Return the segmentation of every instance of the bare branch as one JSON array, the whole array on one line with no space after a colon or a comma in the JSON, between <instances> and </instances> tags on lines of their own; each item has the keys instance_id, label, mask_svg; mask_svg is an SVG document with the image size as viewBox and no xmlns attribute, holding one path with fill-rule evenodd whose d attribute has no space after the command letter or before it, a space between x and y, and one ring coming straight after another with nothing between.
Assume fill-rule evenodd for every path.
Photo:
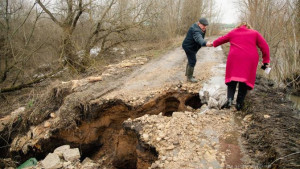
<instances>
[{"instance_id":1,"label":"bare branch","mask_svg":"<svg viewBox=\"0 0 300 169\"><path fill-rule=\"evenodd\" d=\"M103 13L98 22L97 21L97 25L94 31L93 31L88 39L87 43L85 48L87 49L93 47L96 42L96 41L92 39L96 36L96 38L101 30L101 26L103 23L103 21L105 17L108 13L109 11L116 2L116 0L111 0L109 5Z\"/></svg>"},{"instance_id":2,"label":"bare branch","mask_svg":"<svg viewBox=\"0 0 300 169\"><path fill-rule=\"evenodd\" d=\"M52 20L53 21L57 24L62 27L64 25L56 19L53 15L44 5L40 0L36 0L36 1L41 7L50 17Z\"/></svg>"},{"instance_id":3,"label":"bare branch","mask_svg":"<svg viewBox=\"0 0 300 169\"><path fill-rule=\"evenodd\" d=\"M71 27L72 30L70 31L74 31L74 30L79 19L84 10L82 4L82 0L79 0L78 11L76 15L72 24L72 29Z\"/></svg>"},{"instance_id":4,"label":"bare branch","mask_svg":"<svg viewBox=\"0 0 300 169\"><path fill-rule=\"evenodd\" d=\"M4 88L0 89L0 93L5 93L14 91L23 89L24 88L30 87L34 84L39 83L51 77L57 73L62 70L62 67L61 67L57 69L51 73L48 74L33 80L19 85L7 88Z\"/></svg>"},{"instance_id":5,"label":"bare branch","mask_svg":"<svg viewBox=\"0 0 300 169\"><path fill-rule=\"evenodd\" d=\"M31 40L33 36L34 31L36 27L37 22L40 17L42 13L41 11L37 16L34 22L33 27L30 34L28 39L27 40L25 44L25 49L29 44L29 43Z\"/></svg>"}]
</instances>

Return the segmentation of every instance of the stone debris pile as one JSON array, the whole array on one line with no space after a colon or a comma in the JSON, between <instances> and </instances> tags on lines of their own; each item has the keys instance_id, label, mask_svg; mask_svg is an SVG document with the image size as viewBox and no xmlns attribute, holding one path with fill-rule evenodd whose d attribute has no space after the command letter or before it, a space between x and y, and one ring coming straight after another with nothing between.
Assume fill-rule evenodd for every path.
<instances>
[{"instance_id":1,"label":"stone debris pile","mask_svg":"<svg viewBox=\"0 0 300 169\"><path fill-rule=\"evenodd\" d=\"M235 127L232 123L232 114L228 112L224 113L217 110L208 110L205 114L197 112L174 112L172 117L161 116L163 114L155 115L145 115L139 118L133 120L131 119L126 120L123 124L125 128L133 130L140 135L140 139L147 144L155 148L159 155L157 160L152 164L151 168L224 168L227 164L226 159L229 159L231 155L231 150L222 147L223 143L219 140L232 140L237 139L232 133ZM242 162L238 159L237 164Z\"/></svg>"},{"instance_id":2,"label":"stone debris pile","mask_svg":"<svg viewBox=\"0 0 300 169\"><path fill-rule=\"evenodd\" d=\"M29 168L36 169L56 169L60 168L69 169L96 169L100 167L97 163L88 158L85 158L81 163L80 160L80 153L78 148L72 148L71 149L69 145L64 145L55 149L53 153L49 153L43 160L39 161L37 165Z\"/></svg>"}]
</instances>

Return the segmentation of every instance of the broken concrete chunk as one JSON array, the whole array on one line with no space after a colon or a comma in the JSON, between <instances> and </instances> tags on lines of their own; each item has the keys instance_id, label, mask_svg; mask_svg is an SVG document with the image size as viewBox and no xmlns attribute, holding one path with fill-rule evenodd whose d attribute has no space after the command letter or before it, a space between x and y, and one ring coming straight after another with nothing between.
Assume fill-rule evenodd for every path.
<instances>
[{"instance_id":1,"label":"broken concrete chunk","mask_svg":"<svg viewBox=\"0 0 300 169\"><path fill-rule=\"evenodd\" d=\"M67 150L63 152L63 156L66 161L74 161L79 160L80 156L80 153L78 148L73 148L75 149L67 149Z\"/></svg>"},{"instance_id":2,"label":"broken concrete chunk","mask_svg":"<svg viewBox=\"0 0 300 169\"><path fill-rule=\"evenodd\" d=\"M65 162L63 162L63 168L71 168L72 167L72 163L69 161Z\"/></svg>"},{"instance_id":3,"label":"broken concrete chunk","mask_svg":"<svg viewBox=\"0 0 300 169\"><path fill-rule=\"evenodd\" d=\"M70 149L70 145L62 145L64 146L57 147L54 151L54 153L61 157L63 157L63 153L67 150Z\"/></svg>"},{"instance_id":4,"label":"broken concrete chunk","mask_svg":"<svg viewBox=\"0 0 300 169\"><path fill-rule=\"evenodd\" d=\"M60 159L58 155L54 153L49 153L46 157L42 162L42 164L43 168L48 169L54 169L61 168L62 166L62 161L61 163Z\"/></svg>"}]
</instances>

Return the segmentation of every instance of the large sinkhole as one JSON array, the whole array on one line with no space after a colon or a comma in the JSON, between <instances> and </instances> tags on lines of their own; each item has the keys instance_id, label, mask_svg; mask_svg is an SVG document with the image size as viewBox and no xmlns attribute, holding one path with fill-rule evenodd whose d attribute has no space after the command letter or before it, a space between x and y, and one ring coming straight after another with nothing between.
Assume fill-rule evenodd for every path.
<instances>
[{"instance_id":1,"label":"large sinkhole","mask_svg":"<svg viewBox=\"0 0 300 169\"><path fill-rule=\"evenodd\" d=\"M170 97L166 99L165 102L165 106L164 115L167 116L172 116L173 112L178 111L179 105L180 105L180 101L176 98L174 97Z\"/></svg>"},{"instance_id":2,"label":"large sinkhole","mask_svg":"<svg viewBox=\"0 0 300 169\"><path fill-rule=\"evenodd\" d=\"M186 99L185 104L186 105L192 107L193 109L197 109L201 108L202 104L200 99L199 94L193 94L193 95Z\"/></svg>"},{"instance_id":3,"label":"large sinkhole","mask_svg":"<svg viewBox=\"0 0 300 169\"><path fill-rule=\"evenodd\" d=\"M141 168L146 168L150 167L152 163L156 161L158 157L158 153L155 148L148 145L141 141L137 132L132 130L123 128L122 123L129 118L134 119L142 116L146 114L155 115L161 113L165 116L172 116L173 112L187 110L187 106L197 109L202 106L201 101L198 94L183 92L170 92L150 100L143 105L138 107L132 107L119 100L113 100L101 105L96 104L90 105L87 110L83 105L78 105L77 113L80 114L80 119L76 121L77 126L70 129L59 129L55 130L49 139L42 140L37 144L38 146L33 148L29 148L29 152L25 155L20 152L12 152L11 156L21 163L31 157L35 157L39 160L43 160L48 153L52 153L54 149L62 145L69 145L73 148L80 148L81 160L82 160L88 157L96 161L102 161L101 164L103 167L114 168L128 168L132 169Z\"/></svg>"}]
</instances>

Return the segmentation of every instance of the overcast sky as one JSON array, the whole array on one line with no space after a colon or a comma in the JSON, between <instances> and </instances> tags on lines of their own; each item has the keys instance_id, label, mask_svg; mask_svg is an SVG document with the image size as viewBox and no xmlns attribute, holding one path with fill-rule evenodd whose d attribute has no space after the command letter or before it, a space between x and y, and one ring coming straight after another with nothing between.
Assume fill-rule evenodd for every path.
<instances>
[{"instance_id":1,"label":"overcast sky","mask_svg":"<svg viewBox=\"0 0 300 169\"><path fill-rule=\"evenodd\" d=\"M233 3L237 1L235 0L216 0L216 2L221 10L221 12L222 12L220 21L223 23L236 23L238 20L238 13L236 9L236 5Z\"/></svg>"}]
</instances>

